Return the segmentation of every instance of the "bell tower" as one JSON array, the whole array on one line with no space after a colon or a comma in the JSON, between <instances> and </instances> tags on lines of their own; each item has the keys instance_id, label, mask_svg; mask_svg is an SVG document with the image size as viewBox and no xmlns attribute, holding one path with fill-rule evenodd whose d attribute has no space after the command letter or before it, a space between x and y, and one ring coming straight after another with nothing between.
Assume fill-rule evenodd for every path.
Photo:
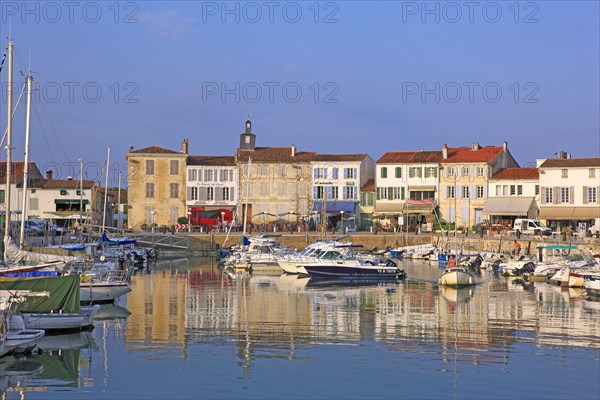
<instances>
[{"instance_id":1,"label":"bell tower","mask_svg":"<svg viewBox=\"0 0 600 400\"><path fill-rule=\"evenodd\" d=\"M245 132L240 135L240 142L239 149L245 151L254 151L255 147L256 137L252 132L252 124L250 118L250 114L245 124Z\"/></svg>"}]
</instances>

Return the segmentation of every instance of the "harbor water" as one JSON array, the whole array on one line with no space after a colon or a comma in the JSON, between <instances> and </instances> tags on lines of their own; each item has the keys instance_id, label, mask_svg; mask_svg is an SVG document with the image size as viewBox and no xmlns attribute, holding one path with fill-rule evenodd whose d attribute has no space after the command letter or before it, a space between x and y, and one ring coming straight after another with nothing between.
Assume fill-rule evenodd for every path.
<instances>
[{"instance_id":1,"label":"harbor water","mask_svg":"<svg viewBox=\"0 0 600 400\"><path fill-rule=\"evenodd\" d=\"M477 286L460 290L438 287L436 282L442 270L436 262L400 262L410 278L405 281L386 283L371 282L351 283L326 282L276 274L224 273L212 259L185 259L159 262L132 275L132 292L113 305L104 305L92 332L45 337L40 345L44 353L27 356L8 356L0 359L0 389L6 399L99 399L232 398L291 399L301 398L520 399L600 399L600 301L588 300L580 291L494 275L491 271L482 271Z\"/></svg>"}]
</instances>

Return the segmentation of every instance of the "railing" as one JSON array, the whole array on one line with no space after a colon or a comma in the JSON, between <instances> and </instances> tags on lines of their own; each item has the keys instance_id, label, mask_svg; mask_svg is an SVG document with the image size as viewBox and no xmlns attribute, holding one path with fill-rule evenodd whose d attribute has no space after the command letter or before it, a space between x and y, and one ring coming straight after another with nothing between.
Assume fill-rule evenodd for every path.
<instances>
[{"instance_id":1,"label":"railing","mask_svg":"<svg viewBox=\"0 0 600 400\"><path fill-rule=\"evenodd\" d=\"M91 234L94 239L98 239L102 236L102 232L106 230L108 237L117 238L123 236L137 240L138 244L148 247L156 247L178 249L189 249L189 237L172 234L168 234L143 232L140 233L136 232L124 232L119 228L107 227L103 230L102 226L92 225L87 227L91 230Z\"/></svg>"}]
</instances>

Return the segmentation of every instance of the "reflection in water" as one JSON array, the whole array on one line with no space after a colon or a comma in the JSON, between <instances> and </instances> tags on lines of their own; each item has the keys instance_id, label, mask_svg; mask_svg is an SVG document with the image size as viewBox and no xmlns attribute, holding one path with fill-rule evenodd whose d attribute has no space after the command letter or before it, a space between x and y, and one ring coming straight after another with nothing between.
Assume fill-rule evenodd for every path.
<instances>
[{"instance_id":1,"label":"reflection in water","mask_svg":"<svg viewBox=\"0 0 600 400\"><path fill-rule=\"evenodd\" d=\"M241 380L242 390L270 379L263 367L266 361L278 367L290 365L309 380L321 382L323 397L331 387L324 377L331 372L331 362L343 369L350 362L354 368L377 365L379 356L390 363L381 373L410 375L409 379L424 385L437 379L447 382L444 392L428 391L429 397L458 397L473 374L488 383L480 385L482 395L494 377L495 366L505 374L514 370L515 358L539 362L541 351L544 359L552 359L558 353L565 372L582 358L582 354L600 349L600 304L577 297L578 293L543 283L529 283L482 272L477 287L460 289L438 287L435 283L442 271L435 264L412 262L402 266L412 278L402 282L327 282L289 275L254 275L244 272L223 273L212 260L181 262L166 262L134 274L126 308L109 307L105 310L106 320L98 321L92 341L73 355L61 360L63 373L41 378L49 364L54 371L59 368L39 357L30 358L43 363L44 371L33 371L27 378L27 387L37 387L47 383L87 387L99 396L111 387L111 371L124 358L130 362L133 358L151 377L164 374L163 365L176 370L187 379L197 379L198 368L211 369L210 355L228 366L227 372L211 375L214 385L229 388ZM260 397L258 393L225 392L222 397ZM131 382L132 389L143 394L146 383ZM92 373L92 360L101 365L99 376ZM124 311L132 313L127 319L111 319ZM301 397L315 396L315 392L296 392ZM194 397L195 392L175 392L181 396ZM91 359L94 347L101 356ZM418 388L407 397L418 397ZM357 357L349 361L345 357L346 353ZM556 368L555 377L564 372ZM185 375L186 371L194 371L192 376Z\"/></svg>"}]
</instances>

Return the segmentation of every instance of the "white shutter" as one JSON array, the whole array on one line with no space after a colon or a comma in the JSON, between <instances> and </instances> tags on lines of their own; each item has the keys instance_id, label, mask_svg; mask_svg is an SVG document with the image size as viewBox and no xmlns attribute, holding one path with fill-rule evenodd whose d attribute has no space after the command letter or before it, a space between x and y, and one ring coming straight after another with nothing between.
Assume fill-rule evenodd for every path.
<instances>
[{"instance_id":1,"label":"white shutter","mask_svg":"<svg viewBox=\"0 0 600 400\"><path fill-rule=\"evenodd\" d=\"M539 188L540 192L540 200L541 204L546 204L545 187L541 187Z\"/></svg>"},{"instance_id":2,"label":"white shutter","mask_svg":"<svg viewBox=\"0 0 600 400\"><path fill-rule=\"evenodd\" d=\"M560 192L560 188L558 187L554 187L552 188L553 192L553 204L558 204L559 202Z\"/></svg>"},{"instance_id":3,"label":"white shutter","mask_svg":"<svg viewBox=\"0 0 600 400\"><path fill-rule=\"evenodd\" d=\"M588 187L584 186L583 189L583 204L588 204Z\"/></svg>"},{"instance_id":4,"label":"white shutter","mask_svg":"<svg viewBox=\"0 0 600 400\"><path fill-rule=\"evenodd\" d=\"M569 187L569 202L570 204L574 204L574 187Z\"/></svg>"}]
</instances>

